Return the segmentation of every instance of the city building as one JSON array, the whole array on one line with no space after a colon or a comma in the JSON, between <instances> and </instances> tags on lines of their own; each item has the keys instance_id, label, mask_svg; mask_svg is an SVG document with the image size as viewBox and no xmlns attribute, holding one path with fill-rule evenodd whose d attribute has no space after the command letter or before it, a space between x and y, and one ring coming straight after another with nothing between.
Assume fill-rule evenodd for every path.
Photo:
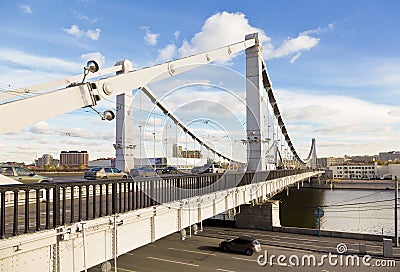
<instances>
[{"instance_id":1,"label":"city building","mask_svg":"<svg viewBox=\"0 0 400 272\"><path fill-rule=\"evenodd\" d=\"M379 156L377 155L369 155L353 156L349 156L345 155L345 158L344 158L346 162L355 163L368 163L373 162L378 160Z\"/></svg>"},{"instance_id":2,"label":"city building","mask_svg":"<svg viewBox=\"0 0 400 272\"><path fill-rule=\"evenodd\" d=\"M379 155L379 160L384 162L389 161L391 161L400 160L400 151L390 151L388 152L380 152Z\"/></svg>"},{"instance_id":3,"label":"city building","mask_svg":"<svg viewBox=\"0 0 400 272\"><path fill-rule=\"evenodd\" d=\"M327 168L333 165L340 165L344 164L345 159L342 157L327 157L325 158L317 158L317 161L318 167L325 168Z\"/></svg>"},{"instance_id":4,"label":"city building","mask_svg":"<svg viewBox=\"0 0 400 272\"><path fill-rule=\"evenodd\" d=\"M48 154L43 154L41 158L35 159L35 166L38 167L42 168L45 167L59 167L60 162L58 159L54 159L52 155Z\"/></svg>"},{"instance_id":5,"label":"city building","mask_svg":"<svg viewBox=\"0 0 400 272\"><path fill-rule=\"evenodd\" d=\"M329 166L329 170L333 171L332 172L332 178L335 179L377 179L378 177L377 163L371 163L367 164L351 164L333 165Z\"/></svg>"},{"instance_id":6,"label":"city building","mask_svg":"<svg viewBox=\"0 0 400 272\"><path fill-rule=\"evenodd\" d=\"M89 168L98 166L99 167L115 167L115 158L100 158L95 160L89 161L88 162L88 166Z\"/></svg>"},{"instance_id":7,"label":"city building","mask_svg":"<svg viewBox=\"0 0 400 272\"><path fill-rule=\"evenodd\" d=\"M173 144L172 157L179 158L188 158L201 159L201 150L184 150L183 151L182 146L180 146L175 143Z\"/></svg>"},{"instance_id":8,"label":"city building","mask_svg":"<svg viewBox=\"0 0 400 272\"><path fill-rule=\"evenodd\" d=\"M78 168L80 167L87 168L89 159L89 155L88 155L87 151L61 151L60 158L60 166L63 167L67 166L73 168Z\"/></svg>"},{"instance_id":9,"label":"city building","mask_svg":"<svg viewBox=\"0 0 400 272\"><path fill-rule=\"evenodd\" d=\"M379 179L394 179L394 177L396 177L400 178L400 163L394 164L396 163L393 163L384 165L378 165L377 167Z\"/></svg>"}]
</instances>

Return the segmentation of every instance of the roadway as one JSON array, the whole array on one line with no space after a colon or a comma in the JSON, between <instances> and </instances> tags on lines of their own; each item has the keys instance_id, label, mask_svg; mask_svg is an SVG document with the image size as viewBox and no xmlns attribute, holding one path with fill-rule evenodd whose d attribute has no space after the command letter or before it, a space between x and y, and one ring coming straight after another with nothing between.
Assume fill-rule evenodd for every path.
<instances>
[{"instance_id":1,"label":"roadway","mask_svg":"<svg viewBox=\"0 0 400 272\"><path fill-rule=\"evenodd\" d=\"M359 267L347 267L344 260L342 267L339 262L336 266L330 265L327 258L322 266L302 266L290 265L288 260L290 256L297 255L300 259L305 255L314 255L318 263L328 251L336 254L336 247L338 243L347 243L349 248L349 254L353 254L355 246L359 241L301 235L297 235L273 232L211 227L205 227L202 233L181 241L178 232L155 242L120 256L117 261L117 271L124 272L140 271L147 272L176 271L201 271L228 272L251 271L311 271L328 272L351 271L399 271L400 263L400 255L396 256L395 267L378 268L375 264L382 263L382 259L374 255L377 251L372 242L367 246L367 252L373 256L369 262L372 266L368 267L362 264L362 254ZM262 252L247 256L243 254L230 252L222 252L218 247L219 242L227 238L235 237L241 235L249 235L258 239L262 246ZM269 262L264 266L257 264L257 258L264 250L268 251L268 257L283 255L288 258L279 265L275 257L271 266ZM100 271L98 267L89 269L90 272Z\"/></svg>"}]
</instances>

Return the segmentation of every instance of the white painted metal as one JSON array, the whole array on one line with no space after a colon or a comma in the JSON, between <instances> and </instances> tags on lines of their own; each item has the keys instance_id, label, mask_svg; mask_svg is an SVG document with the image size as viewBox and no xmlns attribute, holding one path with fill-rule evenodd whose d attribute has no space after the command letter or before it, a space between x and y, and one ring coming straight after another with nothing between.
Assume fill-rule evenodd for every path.
<instances>
[{"instance_id":1,"label":"white painted metal","mask_svg":"<svg viewBox=\"0 0 400 272\"><path fill-rule=\"evenodd\" d=\"M173 61L137 70L119 74L94 81L90 83L81 85L68 87L38 95L6 103L0 105L0 116L11 116L14 118L4 118L2 125L0 128L0 134L18 130L28 125L84 107L96 105L98 100L102 99L102 97L109 97L124 93L143 86L154 80L160 80L189 70L208 63L217 59L222 59L247 48L255 45L255 39L250 39L203 53L183 58ZM30 114L26 114L26 109L31 110Z\"/></svg>"},{"instance_id":2,"label":"white painted metal","mask_svg":"<svg viewBox=\"0 0 400 272\"><path fill-rule=\"evenodd\" d=\"M134 153L133 124L132 120L133 118L132 114L133 114L131 106L133 98L131 91L118 95L117 94L116 107L116 138L114 148L115 146L116 162L116 167L121 170L125 171L129 173L130 169L134 168Z\"/></svg>"},{"instance_id":3,"label":"white painted metal","mask_svg":"<svg viewBox=\"0 0 400 272\"><path fill-rule=\"evenodd\" d=\"M37 94L45 90L49 90L68 85L72 83L80 82L83 78L83 74L74 76L43 83L38 84L21 88L3 92L0 92L0 101L3 101L16 98L20 96L33 95ZM90 73L86 75L86 79L89 79L113 73L119 72L124 67L121 65L116 65L116 66L105 68L94 73Z\"/></svg>"},{"instance_id":4,"label":"white painted metal","mask_svg":"<svg viewBox=\"0 0 400 272\"><path fill-rule=\"evenodd\" d=\"M88 268L114 258L114 253L118 256L173 233L179 231L203 220L252 201L263 191L272 196L271 188L275 188L275 192L281 190L288 186L322 173L323 172L309 172L278 179L247 185L179 201L160 205L148 208L96 219L84 222L85 246L83 244L83 231L81 223L63 226L56 229L12 237L0 241L0 271L11 271L15 272L30 271L83 271L85 262Z\"/></svg>"},{"instance_id":5,"label":"white painted metal","mask_svg":"<svg viewBox=\"0 0 400 272\"><path fill-rule=\"evenodd\" d=\"M262 74L262 56L258 44L258 33L246 35L246 39L256 39L256 44L252 47L246 49L246 100L247 140L247 171L266 171L266 161L264 147L264 114L262 96L263 89Z\"/></svg>"}]
</instances>

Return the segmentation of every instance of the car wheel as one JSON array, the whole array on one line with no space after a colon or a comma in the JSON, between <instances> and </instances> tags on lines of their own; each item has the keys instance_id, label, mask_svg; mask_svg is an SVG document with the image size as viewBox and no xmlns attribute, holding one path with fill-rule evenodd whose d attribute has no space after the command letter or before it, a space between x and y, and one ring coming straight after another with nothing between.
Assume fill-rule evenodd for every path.
<instances>
[{"instance_id":1,"label":"car wheel","mask_svg":"<svg viewBox=\"0 0 400 272\"><path fill-rule=\"evenodd\" d=\"M247 256L251 256L253 254L253 250L251 249L246 249L245 253Z\"/></svg>"},{"instance_id":2,"label":"car wheel","mask_svg":"<svg viewBox=\"0 0 400 272\"><path fill-rule=\"evenodd\" d=\"M103 176L102 179L107 179L107 176Z\"/></svg>"},{"instance_id":3,"label":"car wheel","mask_svg":"<svg viewBox=\"0 0 400 272\"><path fill-rule=\"evenodd\" d=\"M226 252L229 250L227 246L226 245L222 247L222 249L225 253Z\"/></svg>"},{"instance_id":4,"label":"car wheel","mask_svg":"<svg viewBox=\"0 0 400 272\"><path fill-rule=\"evenodd\" d=\"M127 176L125 175L121 178L126 179L127 179Z\"/></svg>"}]
</instances>

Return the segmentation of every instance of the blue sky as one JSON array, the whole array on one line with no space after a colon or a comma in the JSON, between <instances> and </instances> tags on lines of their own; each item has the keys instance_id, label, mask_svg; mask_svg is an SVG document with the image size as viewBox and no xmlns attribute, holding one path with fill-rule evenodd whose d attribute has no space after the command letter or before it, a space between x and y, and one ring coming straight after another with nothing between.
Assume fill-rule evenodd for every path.
<instances>
[{"instance_id":1,"label":"blue sky","mask_svg":"<svg viewBox=\"0 0 400 272\"><path fill-rule=\"evenodd\" d=\"M317 138L317 149L319 157L372 154L392 150L400 150L399 140L400 134L400 36L399 1L249 1L180 1L4 1L0 2L0 92L82 73L82 68L88 59L95 58L104 67L112 66L117 60L130 59L136 69L243 40L245 33L259 31L263 39L263 53L278 102L290 135L301 156L306 158L312 137ZM88 150L92 159L113 155L114 123L104 123L91 111L82 109L35 124L20 131L0 136L0 161L30 161L46 152L58 157L60 150ZM244 55L240 54L222 65L244 75ZM212 138L226 138L221 131L203 125L195 128L204 135L215 134ZM209 72L209 79L205 76L202 80L226 86L226 81ZM180 105L186 104L180 98L184 97L193 102L198 96L192 89L179 97ZM180 119L202 118L201 114L193 116L183 111ZM231 132L231 142L240 141L240 133ZM99 109L112 107L113 103L107 101L99 105ZM159 117L159 135L163 134L163 119ZM159 84L156 93L163 95ZM176 103L169 102L170 107L174 107ZM42 109L28 109L27 113L33 111ZM200 80L192 74L192 80Z\"/></svg>"}]
</instances>

